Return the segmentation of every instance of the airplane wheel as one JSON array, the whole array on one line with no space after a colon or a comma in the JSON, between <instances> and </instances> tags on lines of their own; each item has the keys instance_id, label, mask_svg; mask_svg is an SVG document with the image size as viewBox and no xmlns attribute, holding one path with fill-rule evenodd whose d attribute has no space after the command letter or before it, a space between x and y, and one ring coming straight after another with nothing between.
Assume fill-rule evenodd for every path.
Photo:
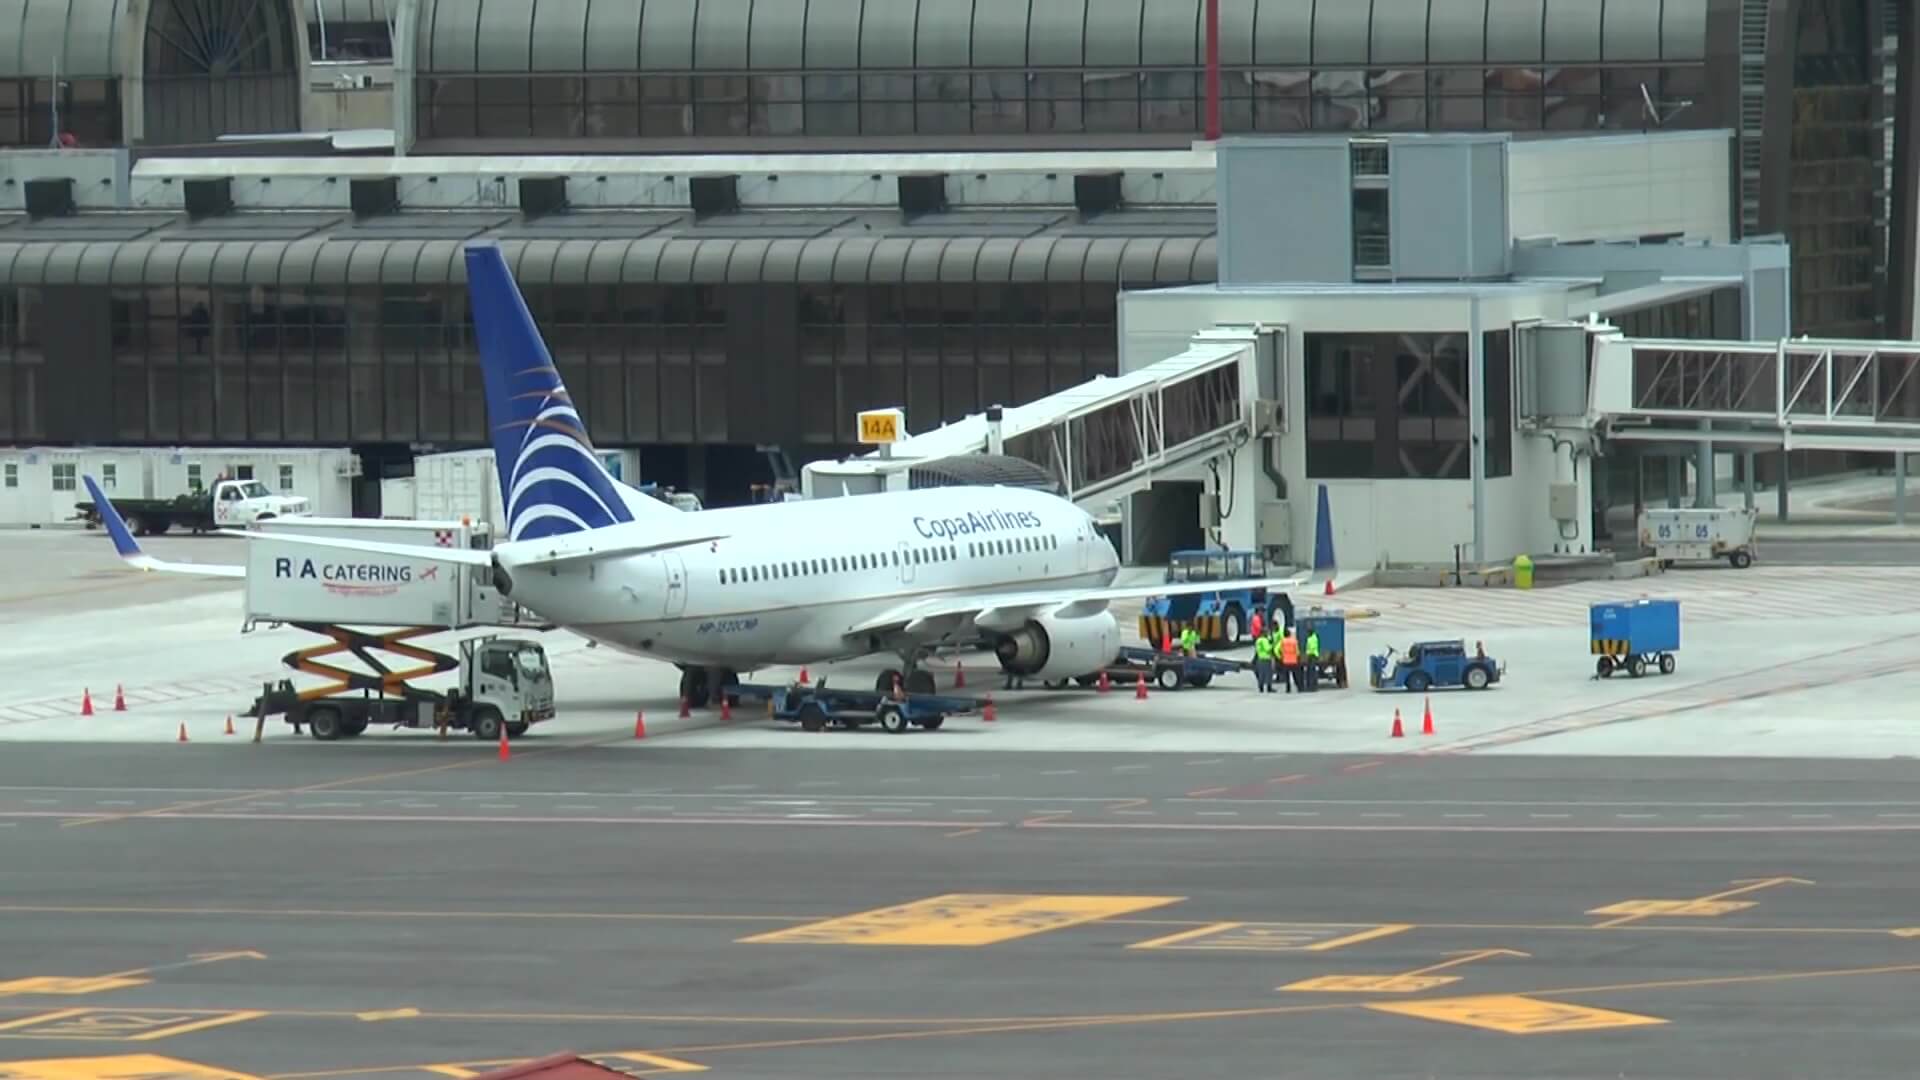
<instances>
[{"instance_id":1,"label":"airplane wheel","mask_svg":"<svg viewBox=\"0 0 1920 1080\"><path fill-rule=\"evenodd\" d=\"M931 672L922 669L913 671L906 676L904 682L904 690L910 694L932 694L936 692L935 680Z\"/></svg>"},{"instance_id":2,"label":"airplane wheel","mask_svg":"<svg viewBox=\"0 0 1920 1080\"><path fill-rule=\"evenodd\" d=\"M893 691L895 679L902 679L901 673L894 669L885 669L876 677L875 688L876 692L889 694Z\"/></svg>"}]
</instances>

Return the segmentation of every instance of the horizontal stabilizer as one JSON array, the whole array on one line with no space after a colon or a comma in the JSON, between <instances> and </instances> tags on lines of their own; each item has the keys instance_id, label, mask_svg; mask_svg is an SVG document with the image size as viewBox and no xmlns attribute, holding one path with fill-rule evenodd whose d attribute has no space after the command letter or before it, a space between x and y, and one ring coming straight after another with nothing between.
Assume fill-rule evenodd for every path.
<instances>
[{"instance_id":1,"label":"horizontal stabilizer","mask_svg":"<svg viewBox=\"0 0 1920 1080\"><path fill-rule=\"evenodd\" d=\"M146 572L169 572L212 577L245 578L246 568L242 565L206 564L163 561L146 554L140 547L117 510L104 494L91 475L82 477L118 554L129 565Z\"/></svg>"}]
</instances>

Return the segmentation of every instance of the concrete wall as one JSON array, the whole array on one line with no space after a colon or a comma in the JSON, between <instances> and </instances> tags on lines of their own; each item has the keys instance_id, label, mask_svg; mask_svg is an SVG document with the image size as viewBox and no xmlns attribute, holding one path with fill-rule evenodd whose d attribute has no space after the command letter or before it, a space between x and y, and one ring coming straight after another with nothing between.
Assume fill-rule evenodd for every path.
<instances>
[{"instance_id":1,"label":"concrete wall","mask_svg":"<svg viewBox=\"0 0 1920 1080\"><path fill-rule=\"evenodd\" d=\"M1563 139L1520 139L1509 144L1509 190L1512 237L1557 236L1563 240L1620 239L1675 231L1724 243L1731 239L1734 219L1731 171L1734 167L1730 132L1709 130Z\"/></svg>"},{"instance_id":2,"label":"concrete wall","mask_svg":"<svg viewBox=\"0 0 1920 1080\"><path fill-rule=\"evenodd\" d=\"M0 210L17 213L25 210L25 181L46 178L71 178L75 205L82 210L109 210L128 206L129 191L130 157L126 149L95 149L45 150L11 149L0 155Z\"/></svg>"},{"instance_id":3,"label":"concrete wall","mask_svg":"<svg viewBox=\"0 0 1920 1080\"><path fill-rule=\"evenodd\" d=\"M1292 138L1288 139L1231 139L1218 144L1218 216L1234 226L1220 231L1218 280L1224 284L1244 285L1289 282L1349 282L1353 280L1353 198L1349 142L1345 139Z\"/></svg>"}]
</instances>

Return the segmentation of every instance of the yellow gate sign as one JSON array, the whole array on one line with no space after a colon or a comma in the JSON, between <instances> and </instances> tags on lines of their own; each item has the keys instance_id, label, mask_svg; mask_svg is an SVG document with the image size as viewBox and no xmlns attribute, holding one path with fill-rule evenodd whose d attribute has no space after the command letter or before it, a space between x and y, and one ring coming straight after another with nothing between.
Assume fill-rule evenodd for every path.
<instances>
[{"instance_id":1,"label":"yellow gate sign","mask_svg":"<svg viewBox=\"0 0 1920 1080\"><path fill-rule=\"evenodd\" d=\"M899 441L905 433L904 411L896 408L863 411L858 414L858 441L863 444L889 444Z\"/></svg>"}]
</instances>

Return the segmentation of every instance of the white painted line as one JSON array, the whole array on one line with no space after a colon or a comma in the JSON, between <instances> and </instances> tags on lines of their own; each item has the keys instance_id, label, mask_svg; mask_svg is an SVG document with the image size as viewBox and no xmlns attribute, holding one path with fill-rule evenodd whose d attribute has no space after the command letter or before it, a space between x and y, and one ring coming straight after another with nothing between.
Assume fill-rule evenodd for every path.
<instances>
[{"instance_id":1,"label":"white painted line","mask_svg":"<svg viewBox=\"0 0 1920 1080\"><path fill-rule=\"evenodd\" d=\"M1067 769L1067 770L1043 770L1040 775L1047 776L1060 776L1077 775L1078 770Z\"/></svg>"},{"instance_id":2,"label":"white painted line","mask_svg":"<svg viewBox=\"0 0 1920 1080\"><path fill-rule=\"evenodd\" d=\"M1238 811L1198 811L1195 816L1218 817L1238 817Z\"/></svg>"},{"instance_id":3,"label":"white painted line","mask_svg":"<svg viewBox=\"0 0 1920 1080\"><path fill-rule=\"evenodd\" d=\"M1319 812L1313 811L1280 811L1277 816L1292 817L1316 817L1320 816Z\"/></svg>"},{"instance_id":4,"label":"white painted line","mask_svg":"<svg viewBox=\"0 0 1920 1080\"><path fill-rule=\"evenodd\" d=\"M1481 813L1444 813L1443 817L1449 819L1485 819L1488 815Z\"/></svg>"},{"instance_id":5,"label":"white painted line","mask_svg":"<svg viewBox=\"0 0 1920 1080\"><path fill-rule=\"evenodd\" d=\"M135 800L97 800L97 805L110 806L129 806L136 805Z\"/></svg>"},{"instance_id":6,"label":"white painted line","mask_svg":"<svg viewBox=\"0 0 1920 1080\"><path fill-rule=\"evenodd\" d=\"M1541 819L1566 819L1571 817L1571 814L1557 814L1535 813L1529 815L1530 818Z\"/></svg>"},{"instance_id":7,"label":"white painted line","mask_svg":"<svg viewBox=\"0 0 1920 1080\"><path fill-rule=\"evenodd\" d=\"M1621 813L1613 815L1615 818L1625 820L1648 819L1656 819L1661 815L1655 814L1631 814Z\"/></svg>"},{"instance_id":8,"label":"white painted line","mask_svg":"<svg viewBox=\"0 0 1920 1080\"><path fill-rule=\"evenodd\" d=\"M1405 816L1400 813L1372 812L1359 815L1363 818L1387 818L1398 819Z\"/></svg>"},{"instance_id":9,"label":"white painted line","mask_svg":"<svg viewBox=\"0 0 1920 1080\"><path fill-rule=\"evenodd\" d=\"M556 804L553 809L561 811L574 811L593 810L597 809L597 804Z\"/></svg>"},{"instance_id":10,"label":"white painted line","mask_svg":"<svg viewBox=\"0 0 1920 1080\"><path fill-rule=\"evenodd\" d=\"M1831 814L1795 814L1789 816L1795 820L1819 820L1830 819L1834 816Z\"/></svg>"}]
</instances>

